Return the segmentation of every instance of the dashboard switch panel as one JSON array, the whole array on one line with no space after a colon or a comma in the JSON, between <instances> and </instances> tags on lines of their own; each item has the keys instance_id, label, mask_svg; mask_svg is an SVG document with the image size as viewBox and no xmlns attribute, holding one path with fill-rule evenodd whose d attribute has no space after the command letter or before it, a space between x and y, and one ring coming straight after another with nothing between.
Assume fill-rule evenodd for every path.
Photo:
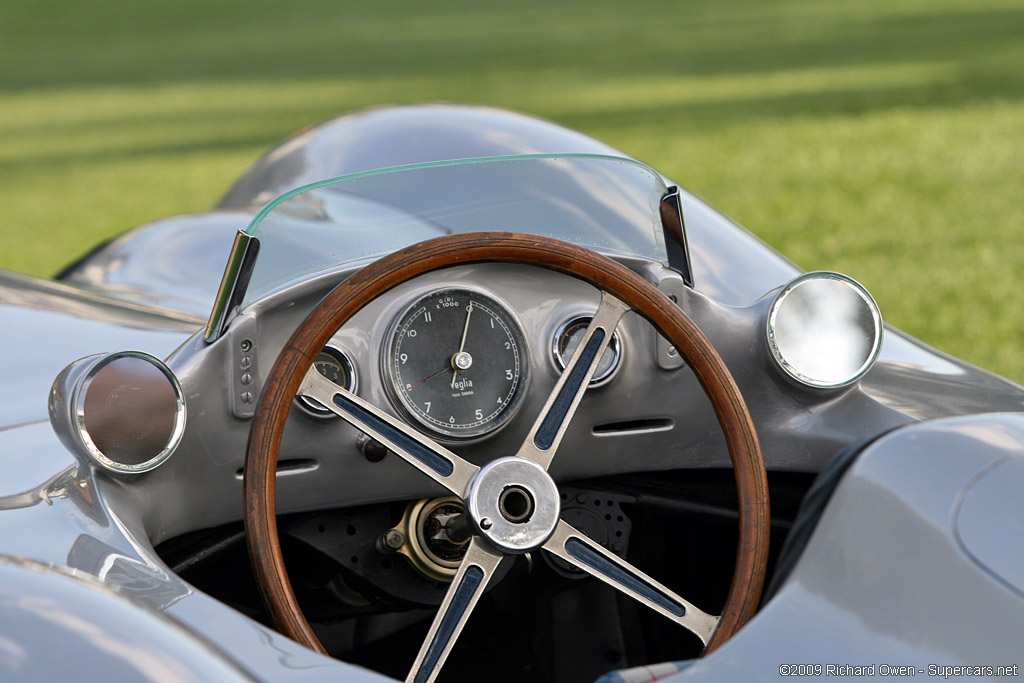
<instances>
[{"instance_id":1,"label":"dashboard switch panel","mask_svg":"<svg viewBox=\"0 0 1024 683\"><path fill-rule=\"evenodd\" d=\"M239 317L233 322L229 333L230 353L230 400L234 416L241 418L250 418L254 415L256 403L259 396L259 373L256 340L257 340L255 319L250 313Z\"/></svg>"}]
</instances>

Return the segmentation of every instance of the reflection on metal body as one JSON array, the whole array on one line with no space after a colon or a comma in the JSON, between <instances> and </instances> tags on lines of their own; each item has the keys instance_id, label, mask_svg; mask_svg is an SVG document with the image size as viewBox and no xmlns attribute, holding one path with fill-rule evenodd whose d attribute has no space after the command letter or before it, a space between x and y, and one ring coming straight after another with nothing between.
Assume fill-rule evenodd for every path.
<instances>
[{"instance_id":1,"label":"reflection on metal body","mask_svg":"<svg viewBox=\"0 0 1024 683\"><path fill-rule=\"evenodd\" d=\"M896 664L965 664L973 666L1017 665L1024 669L1019 635L1024 632L1024 587L998 581L963 545L965 531L973 541L988 545L991 534L999 534L999 555L1015 554L1015 567L1021 567L1021 529L1024 507L1019 487L1003 489L1011 496L985 502L1007 514L966 530L959 522L958 508L971 498L975 483L1024 458L1024 414L993 414L928 421L894 431L870 444L857 456L833 492L791 573L742 632L742 643L732 641L708 657L698 660L671 680L681 682L762 680L768 670L773 677L782 663L823 662L876 665L874 675L863 680L885 680L881 667ZM1014 535L1002 534L1016 524Z\"/></svg>"},{"instance_id":2,"label":"reflection on metal body","mask_svg":"<svg viewBox=\"0 0 1024 683\"><path fill-rule=\"evenodd\" d=\"M74 450L109 471L130 474L146 472L159 466L172 454L183 436L187 417L184 396L176 377L164 363L149 354L133 351L124 351L83 359L66 368L58 377L51 392L50 413L57 433L73 444Z\"/></svg>"},{"instance_id":3,"label":"reflection on metal body","mask_svg":"<svg viewBox=\"0 0 1024 683\"><path fill-rule=\"evenodd\" d=\"M91 577L85 573L40 562L0 555L0 611L4 618L0 624L0 638L4 656L0 657L0 679L7 681L53 680L183 680L252 681L257 679L223 652L164 612L112 590L109 582Z\"/></svg>"},{"instance_id":4,"label":"reflection on metal body","mask_svg":"<svg viewBox=\"0 0 1024 683\"><path fill-rule=\"evenodd\" d=\"M163 218L130 230L93 250L55 276L57 281L124 302L164 308L197 316L204 322L208 320L213 300L224 271L225 259L239 230L243 230L252 219L252 212L207 211L200 213Z\"/></svg>"},{"instance_id":5,"label":"reflection on metal body","mask_svg":"<svg viewBox=\"0 0 1024 683\"><path fill-rule=\"evenodd\" d=\"M832 272L818 271L798 277L780 291L773 302L767 318L767 338L770 350L779 367L795 380L810 387L827 389L847 386L863 376L870 368L879 354L883 331L881 315L875 301L863 286L847 276Z\"/></svg>"}]
</instances>

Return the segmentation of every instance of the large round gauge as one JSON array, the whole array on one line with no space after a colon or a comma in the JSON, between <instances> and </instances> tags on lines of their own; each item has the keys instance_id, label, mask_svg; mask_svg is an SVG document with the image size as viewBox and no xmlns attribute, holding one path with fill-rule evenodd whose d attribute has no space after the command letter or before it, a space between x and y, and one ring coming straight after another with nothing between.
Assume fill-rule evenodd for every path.
<instances>
[{"instance_id":1,"label":"large round gauge","mask_svg":"<svg viewBox=\"0 0 1024 683\"><path fill-rule=\"evenodd\" d=\"M317 356L314 360L313 365L320 374L335 384L351 392L356 392L356 376L352 362L344 352L333 346L326 346ZM318 416L331 416L335 414L317 401L303 396L296 397L301 406L311 413Z\"/></svg>"},{"instance_id":2,"label":"large round gauge","mask_svg":"<svg viewBox=\"0 0 1024 683\"><path fill-rule=\"evenodd\" d=\"M454 438L476 438L498 429L513 416L525 391L527 376L527 352L524 337L512 314L494 300L480 293L464 289L447 289L428 294L412 304L398 318L384 350L385 375L391 396L401 409L429 430Z\"/></svg>"}]
</instances>

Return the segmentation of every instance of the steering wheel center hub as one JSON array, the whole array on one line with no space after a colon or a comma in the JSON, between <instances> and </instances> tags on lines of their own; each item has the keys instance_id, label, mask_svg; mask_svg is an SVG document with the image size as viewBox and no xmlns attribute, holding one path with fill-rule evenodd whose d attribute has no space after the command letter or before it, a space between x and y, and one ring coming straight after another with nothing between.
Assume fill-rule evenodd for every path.
<instances>
[{"instance_id":1,"label":"steering wheel center hub","mask_svg":"<svg viewBox=\"0 0 1024 683\"><path fill-rule=\"evenodd\" d=\"M505 553L524 553L537 548L550 538L559 520L560 508L559 492L553 480L544 469L532 461L517 457L506 457L491 462L479 471L471 484L466 503L468 513L477 532Z\"/></svg>"}]
</instances>

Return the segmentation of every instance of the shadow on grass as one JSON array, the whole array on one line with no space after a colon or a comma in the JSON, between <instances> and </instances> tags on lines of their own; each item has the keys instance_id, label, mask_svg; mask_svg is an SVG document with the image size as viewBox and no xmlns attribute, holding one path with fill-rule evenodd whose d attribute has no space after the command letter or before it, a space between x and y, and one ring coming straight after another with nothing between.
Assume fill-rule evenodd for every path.
<instances>
[{"instance_id":1,"label":"shadow on grass","mask_svg":"<svg viewBox=\"0 0 1024 683\"><path fill-rule=\"evenodd\" d=\"M818 91L695 102L682 102L660 106L629 106L590 112L574 116L574 124L583 127L653 124L664 121L673 121L685 126L700 125L703 129L732 125L738 122L772 119L790 119L795 116L857 115L896 109L928 109L941 107L964 106L980 102L1014 101L1024 98L1024 74L1018 76L954 77L917 84L857 88L827 89Z\"/></svg>"},{"instance_id":2,"label":"shadow on grass","mask_svg":"<svg viewBox=\"0 0 1024 683\"><path fill-rule=\"evenodd\" d=\"M657 106L627 101L617 105L574 112L562 118L567 126L584 129L667 124L681 127L699 127L704 130L744 122L805 116L856 115L894 109L926 109L991 101L1014 101L1024 97L1024 77L999 76L979 78L962 75L918 84L822 90L771 96L731 97L717 100L684 101ZM168 136L166 144L149 140L135 144L116 143L113 147L72 150L50 149L19 157L0 159L0 170L43 169L78 164L88 164L149 156L186 155L191 153L257 149L279 140L281 120L293 118L300 122L310 107L299 100L287 107L276 102L272 115L243 105L234 110L220 105L214 114L201 110L128 116L115 116L84 124L56 125L56 129L78 130L116 141L114 134L125 126L157 130L165 126L196 127L185 136ZM244 132L232 127L231 123L244 117L246 125ZM323 107L323 118L336 113L329 107Z\"/></svg>"},{"instance_id":3,"label":"shadow on grass","mask_svg":"<svg viewBox=\"0 0 1024 683\"><path fill-rule=\"evenodd\" d=\"M959 9L944 8L937 0L927 12L901 2L826 3L700 2L565 2L553 5L535 0L513 6L465 2L441 8L412 2L346 4L320 0L285 3L264 2L246 5L246 11L195 0L172 3L41 1L9 0L0 11L0 91L77 86L261 80L280 78L379 79L391 76L435 80L444 92L510 72L534 72L540 80L566 69L578 69L580 78L593 81L620 75L710 77L807 69L914 63L984 62L989 69L1014 72L1024 58L1024 8L985 8L980 1Z\"/></svg>"}]
</instances>

